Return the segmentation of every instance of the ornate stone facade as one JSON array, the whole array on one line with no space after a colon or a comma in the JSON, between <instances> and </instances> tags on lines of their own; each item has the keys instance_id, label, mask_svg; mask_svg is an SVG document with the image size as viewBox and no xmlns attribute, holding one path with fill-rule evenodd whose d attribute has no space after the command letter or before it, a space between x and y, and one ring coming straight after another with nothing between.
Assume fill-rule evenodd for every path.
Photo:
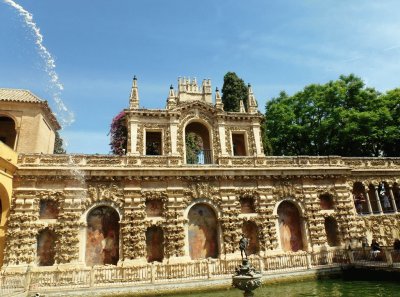
<instances>
[{"instance_id":1,"label":"ornate stone facade","mask_svg":"<svg viewBox=\"0 0 400 297\"><path fill-rule=\"evenodd\" d=\"M46 228L54 231L57 237L56 243L55 265L85 266L86 247L98 248L103 257L117 258L119 266L134 266L146 262L146 230L152 227L161 227L163 238L157 238L164 248L163 262L191 262L190 251L193 240L204 242L204 249L217 250L219 259L234 259L240 257L238 243L245 224L254 225L259 255L264 256L282 253L282 236L290 236L288 243L301 242L302 250L315 251L361 245L363 238L375 238L383 245L392 245L400 230L398 207L400 196L396 187L400 181L400 158L343 158L338 156L316 157L301 156L291 157L266 157L263 152L260 135L261 114L256 111L254 95L249 93L253 106L248 106L248 112L224 112L217 92L215 106L209 99L210 81L204 82L202 91L193 82L180 80L178 95L170 88L166 110L153 110L139 109L138 85L135 79L131 93L130 108L126 110L129 135L127 156L20 154L18 161L18 169L14 178L14 188L4 263L10 266L37 265L37 234ZM375 188L384 181L392 208L383 208L383 197L368 200L377 203L377 213L358 213L354 202L356 181ZM119 219L118 236L105 225L107 216L97 217L91 222L93 237L87 235L89 213L99 207L114 209ZM210 151L209 158L205 155L188 165L186 136L197 129L205 145L198 150ZM301 236L297 238L290 237L291 223L281 219L279 207L284 201L293 206L298 215ZM39 206L42 200L54 200L59 208L58 218L40 219ZM148 155L150 134L163 149ZM201 209L189 218L189 212L196 205L201 205L215 217L210 219ZM150 202L161 208L150 215L147 208ZM213 222L217 235L207 230L209 222ZM328 198L328 208L322 204L322 196ZM331 247L327 239L337 236ZM333 222L333 231L327 227L327 222ZM232 137L238 132L239 138Z\"/></svg>"}]
</instances>

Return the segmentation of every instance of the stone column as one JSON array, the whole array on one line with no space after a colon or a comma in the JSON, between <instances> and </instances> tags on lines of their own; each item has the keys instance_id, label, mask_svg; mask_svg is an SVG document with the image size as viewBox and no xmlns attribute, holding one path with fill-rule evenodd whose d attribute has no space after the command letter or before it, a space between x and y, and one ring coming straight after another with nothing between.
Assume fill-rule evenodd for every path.
<instances>
[{"instance_id":1,"label":"stone column","mask_svg":"<svg viewBox=\"0 0 400 297\"><path fill-rule=\"evenodd\" d=\"M375 194L377 198L377 202L379 213L381 214L383 213L381 204L380 197L378 192L378 188L375 186L374 185Z\"/></svg>"},{"instance_id":2,"label":"stone column","mask_svg":"<svg viewBox=\"0 0 400 297\"><path fill-rule=\"evenodd\" d=\"M218 129L220 142L221 155L223 156L227 156L228 154L226 149L225 138L226 140L225 128L225 124L224 122L220 122L218 125Z\"/></svg>"},{"instance_id":3,"label":"stone column","mask_svg":"<svg viewBox=\"0 0 400 297\"><path fill-rule=\"evenodd\" d=\"M371 215L373 213L371 204L369 196L369 194L366 190L365 193L364 192L367 202L368 210Z\"/></svg>"},{"instance_id":4,"label":"stone column","mask_svg":"<svg viewBox=\"0 0 400 297\"><path fill-rule=\"evenodd\" d=\"M127 150L130 150L130 154L133 155L140 155L140 153L137 149L138 137L139 130L138 132L138 120L134 119L132 119L129 121L130 129L130 148Z\"/></svg>"},{"instance_id":5,"label":"stone column","mask_svg":"<svg viewBox=\"0 0 400 297\"><path fill-rule=\"evenodd\" d=\"M394 212L397 213L398 211L397 206L395 201L394 196L392 189L392 187L390 187L389 190L389 192L391 200L393 207Z\"/></svg>"},{"instance_id":6,"label":"stone column","mask_svg":"<svg viewBox=\"0 0 400 297\"><path fill-rule=\"evenodd\" d=\"M257 157L265 155L262 152L262 143L260 135L260 124L258 123L253 123L252 126L254 141L255 153Z\"/></svg>"},{"instance_id":7,"label":"stone column","mask_svg":"<svg viewBox=\"0 0 400 297\"><path fill-rule=\"evenodd\" d=\"M175 118L171 118L170 123L170 133L171 151L171 155L179 155L177 150L178 136L178 120Z\"/></svg>"}]
</instances>

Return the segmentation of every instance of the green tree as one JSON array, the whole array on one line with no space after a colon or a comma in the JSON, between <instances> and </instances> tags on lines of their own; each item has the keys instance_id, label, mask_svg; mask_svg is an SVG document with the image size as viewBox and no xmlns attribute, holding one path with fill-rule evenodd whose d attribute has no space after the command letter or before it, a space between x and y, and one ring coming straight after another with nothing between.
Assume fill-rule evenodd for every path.
<instances>
[{"instance_id":1,"label":"green tree","mask_svg":"<svg viewBox=\"0 0 400 297\"><path fill-rule=\"evenodd\" d=\"M222 89L222 101L224 105L224 111L238 112L240 109L240 100L244 100L243 101L245 108L247 108L248 89L243 80L237 76L235 72L227 72L224 77L224 81Z\"/></svg>"},{"instance_id":2,"label":"green tree","mask_svg":"<svg viewBox=\"0 0 400 297\"><path fill-rule=\"evenodd\" d=\"M387 136L393 129L391 111L381 94L374 89L365 87L364 82L352 74L348 76L340 76L338 80L329 82L323 85L315 84L308 85L301 91L290 96L283 92L276 98L266 103L265 124L265 136L271 144L273 154L280 155L331 155L354 156L376 156L385 155L385 144L387 140Z\"/></svg>"},{"instance_id":3,"label":"green tree","mask_svg":"<svg viewBox=\"0 0 400 297\"><path fill-rule=\"evenodd\" d=\"M385 131L385 135L381 135L384 137L385 141L383 145L384 156L400 156L400 88L396 88L396 89L388 91L382 96L384 103L388 110L390 114L390 118L386 127Z\"/></svg>"},{"instance_id":4,"label":"green tree","mask_svg":"<svg viewBox=\"0 0 400 297\"><path fill-rule=\"evenodd\" d=\"M58 131L56 131L55 134L55 138L54 149L53 153L56 154L65 154L66 152L66 151L63 147L63 140L60 135Z\"/></svg>"},{"instance_id":5,"label":"green tree","mask_svg":"<svg viewBox=\"0 0 400 297\"><path fill-rule=\"evenodd\" d=\"M198 156L199 152L203 149L203 143L202 138L198 135L192 132L191 132L186 135L185 144L186 142L186 159L188 164L197 164L198 162Z\"/></svg>"}]
</instances>

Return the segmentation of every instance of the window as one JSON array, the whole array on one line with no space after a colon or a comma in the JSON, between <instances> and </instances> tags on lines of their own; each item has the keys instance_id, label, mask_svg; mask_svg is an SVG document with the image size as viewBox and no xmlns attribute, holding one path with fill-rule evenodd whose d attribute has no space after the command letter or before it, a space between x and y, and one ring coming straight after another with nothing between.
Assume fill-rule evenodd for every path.
<instances>
[{"instance_id":1,"label":"window","mask_svg":"<svg viewBox=\"0 0 400 297\"><path fill-rule=\"evenodd\" d=\"M162 155L162 137L161 139L162 134L161 131L157 132L151 131L146 131L146 155Z\"/></svg>"},{"instance_id":2,"label":"window","mask_svg":"<svg viewBox=\"0 0 400 297\"><path fill-rule=\"evenodd\" d=\"M245 139L245 134L243 133L232 133L232 137L233 153L234 156L245 156L247 155Z\"/></svg>"}]
</instances>

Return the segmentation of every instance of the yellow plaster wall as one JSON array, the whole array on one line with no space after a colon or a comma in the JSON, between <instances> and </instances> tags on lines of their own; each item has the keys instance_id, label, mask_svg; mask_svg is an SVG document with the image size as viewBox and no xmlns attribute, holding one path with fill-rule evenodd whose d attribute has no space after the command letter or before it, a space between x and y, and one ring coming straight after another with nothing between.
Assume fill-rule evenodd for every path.
<instances>
[{"instance_id":1,"label":"yellow plaster wall","mask_svg":"<svg viewBox=\"0 0 400 297\"><path fill-rule=\"evenodd\" d=\"M0 199L2 207L2 210L0 214L0 268L3 263L3 258L5 242L6 224L9 214L11 202L12 192L12 183L13 175L16 169L17 153L15 152L2 142L0 140Z\"/></svg>"}]
</instances>

